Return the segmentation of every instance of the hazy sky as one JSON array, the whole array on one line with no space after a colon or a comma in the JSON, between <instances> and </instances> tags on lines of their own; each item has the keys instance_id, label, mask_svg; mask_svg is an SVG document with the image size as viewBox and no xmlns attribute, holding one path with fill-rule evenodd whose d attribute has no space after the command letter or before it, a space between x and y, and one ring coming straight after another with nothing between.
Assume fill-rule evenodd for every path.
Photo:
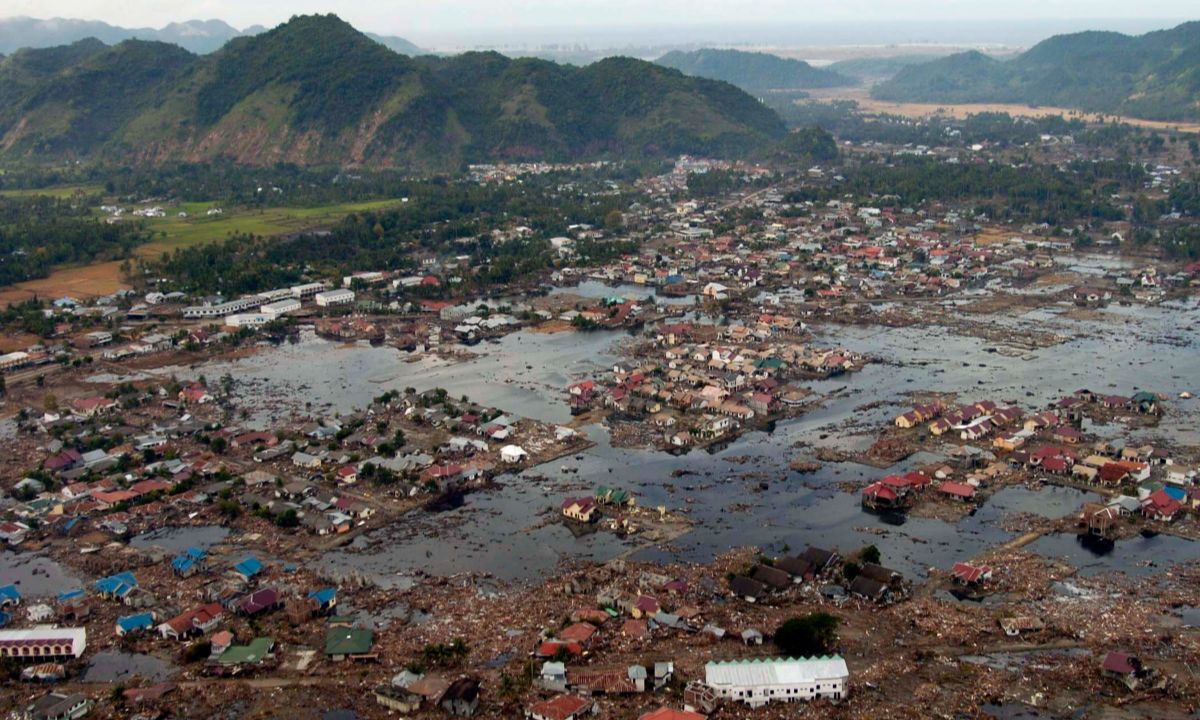
<instances>
[{"instance_id":1,"label":"hazy sky","mask_svg":"<svg viewBox=\"0 0 1200 720\"><path fill-rule=\"evenodd\" d=\"M541 26L756 23L899 19L951 19L974 20L990 17L1043 19L1092 18L1182 18L1200 15L1196 0L1143 0L1132 7L1126 0L1009 0L991 5L968 0L813 0L434 0L175 0L4 0L0 14L97 19L124 26L158 26L174 20L220 18L240 28L253 24L274 25L297 13L335 12L356 25L370 25L387 32L435 32L440 35L457 27L473 29Z\"/></svg>"},{"instance_id":2,"label":"hazy sky","mask_svg":"<svg viewBox=\"0 0 1200 720\"><path fill-rule=\"evenodd\" d=\"M451 51L476 48L522 49L543 47L636 48L714 44L767 47L886 46L890 44L946 44L961 47L1028 47L1052 35L1083 30L1115 30L1132 34L1165 28L1185 19L1200 19L1200 7L1195 0L1141 0L1134 8L1125 0L785 0L172 0L0 0L0 16L60 17L94 19L129 28L158 28L175 20L220 19L242 30L251 25L275 26L294 14L334 12L361 30L405 37L425 48Z\"/></svg>"}]
</instances>

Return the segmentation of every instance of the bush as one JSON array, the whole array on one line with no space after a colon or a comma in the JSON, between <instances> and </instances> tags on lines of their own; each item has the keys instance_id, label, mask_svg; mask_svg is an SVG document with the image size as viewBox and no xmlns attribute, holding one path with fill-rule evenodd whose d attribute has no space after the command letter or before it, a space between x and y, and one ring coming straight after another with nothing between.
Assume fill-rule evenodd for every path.
<instances>
[{"instance_id":1,"label":"bush","mask_svg":"<svg viewBox=\"0 0 1200 720\"><path fill-rule=\"evenodd\" d=\"M815 612L802 617L791 618L780 625L775 634L774 641L784 655L791 657L807 657L826 654L835 647L837 640L837 628L840 622L837 617L823 612Z\"/></svg>"},{"instance_id":2,"label":"bush","mask_svg":"<svg viewBox=\"0 0 1200 720\"><path fill-rule=\"evenodd\" d=\"M879 550L875 545L871 544L863 548L860 553L860 558L863 563L873 563L878 564L881 559L881 554Z\"/></svg>"},{"instance_id":3,"label":"bush","mask_svg":"<svg viewBox=\"0 0 1200 720\"><path fill-rule=\"evenodd\" d=\"M181 654L181 661L186 664L199 661L208 657L211 653L211 643L207 641L200 641L187 646Z\"/></svg>"}]
</instances>

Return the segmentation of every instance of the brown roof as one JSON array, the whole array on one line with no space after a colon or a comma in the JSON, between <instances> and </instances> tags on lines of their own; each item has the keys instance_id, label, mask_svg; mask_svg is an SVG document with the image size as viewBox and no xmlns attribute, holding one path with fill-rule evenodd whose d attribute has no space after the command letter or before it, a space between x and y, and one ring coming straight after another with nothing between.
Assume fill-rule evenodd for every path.
<instances>
[{"instance_id":1,"label":"brown roof","mask_svg":"<svg viewBox=\"0 0 1200 720\"><path fill-rule=\"evenodd\" d=\"M554 698L535 704L529 708L530 714L551 720L567 720L585 709L589 704L588 700L572 695L560 695Z\"/></svg>"},{"instance_id":2,"label":"brown roof","mask_svg":"<svg viewBox=\"0 0 1200 720\"><path fill-rule=\"evenodd\" d=\"M617 668L580 668L567 670L567 680L569 685L586 689L592 692L602 692L606 694L625 693L632 693L639 692L636 683L629 678L627 667Z\"/></svg>"}]
</instances>

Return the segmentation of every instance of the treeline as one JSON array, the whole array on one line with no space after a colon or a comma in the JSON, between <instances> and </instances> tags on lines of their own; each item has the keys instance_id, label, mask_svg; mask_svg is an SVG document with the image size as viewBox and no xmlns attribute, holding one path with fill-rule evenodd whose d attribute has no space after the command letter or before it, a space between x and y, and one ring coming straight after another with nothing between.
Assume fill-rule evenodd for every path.
<instances>
[{"instance_id":1,"label":"treeline","mask_svg":"<svg viewBox=\"0 0 1200 720\"><path fill-rule=\"evenodd\" d=\"M841 139L858 143L877 142L886 144L961 147L979 143L987 143L1004 147L1038 143L1042 135L1070 136L1077 145L1111 148L1130 139L1143 138L1149 143L1151 135L1134 126L1114 123L1090 127L1081 119L1051 115L1032 118L1016 117L1000 112L984 112L971 115L964 119L938 117L919 120L890 114L864 115L855 101L779 103L772 106L791 127L820 127Z\"/></svg>"},{"instance_id":2,"label":"treeline","mask_svg":"<svg viewBox=\"0 0 1200 720\"><path fill-rule=\"evenodd\" d=\"M108 224L91 216L88 208L89 202L82 198L64 199L45 196L16 197L0 196L0 286L47 276L55 265L127 258L135 247L149 241L153 235L141 223L127 222Z\"/></svg>"},{"instance_id":3,"label":"treeline","mask_svg":"<svg viewBox=\"0 0 1200 720\"><path fill-rule=\"evenodd\" d=\"M92 187L128 202L152 199L191 202L208 202L255 207L314 207L332 204L408 197L425 191L436 192L455 182L448 177L428 176L420 177L394 170L342 170L338 168L310 168L284 163L263 167L241 165L226 159L205 163L176 163L129 166L94 165L65 168L31 167L11 168L0 174L0 190L36 190L69 185ZM540 175L534 184L586 182L604 182L631 183L642 176L663 173L669 165L660 160L622 162L584 170L562 170Z\"/></svg>"},{"instance_id":4,"label":"treeline","mask_svg":"<svg viewBox=\"0 0 1200 720\"><path fill-rule=\"evenodd\" d=\"M864 164L844 172L846 179L835 186L807 188L790 193L790 201L825 201L848 194L860 198L889 195L899 197L898 204L916 206L927 201L979 200L977 210L996 220L1043 222L1053 225L1070 225L1085 219L1121 220L1125 214L1112 201L1104 186L1107 181L1117 186L1140 179L1139 168L1118 163L1081 164L1079 171L1066 172L1050 165L1014 166L996 163L954 164L930 158L903 157L893 158L890 164L876 163Z\"/></svg>"},{"instance_id":5,"label":"treeline","mask_svg":"<svg viewBox=\"0 0 1200 720\"><path fill-rule=\"evenodd\" d=\"M468 257L477 274L463 272L462 287L507 283L551 266L556 258L547 238L566 233L568 225L581 222L602 228L615 211L618 215L636 199L632 194L561 186L548 182L537 184L485 186L458 184L432 184L415 188L409 203L391 210L351 214L328 231L270 240L247 235L233 236L221 242L180 249L148 265L150 272L170 279L176 288L190 292L218 292L228 295L260 291L294 282L306 274L339 276L355 270L416 271L419 257L459 255ZM579 247L594 260L606 259L609 246L626 250L624 243L588 242ZM532 231L529 237L499 240L492 234L493 228L512 229L521 224Z\"/></svg>"}]
</instances>

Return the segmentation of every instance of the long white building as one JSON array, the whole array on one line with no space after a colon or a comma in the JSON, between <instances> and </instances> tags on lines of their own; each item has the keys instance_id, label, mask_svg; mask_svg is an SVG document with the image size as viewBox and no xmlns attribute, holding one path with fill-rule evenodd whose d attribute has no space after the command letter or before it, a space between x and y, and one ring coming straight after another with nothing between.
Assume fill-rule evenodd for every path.
<instances>
[{"instance_id":1,"label":"long white building","mask_svg":"<svg viewBox=\"0 0 1200 720\"><path fill-rule=\"evenodd\" d=\"M318 306L326 307L353 303L355 299L355 294L352 290L340 289L317 293L314 297L315 301Z\"/></svg>"},{"instance_id":2,"label":"long white building","mask_svg":"<svg viewBox=\"0 0 1200 720\"><path fill-rule=\"evenodd\" d=\"M262 313L236 313L224 317L224 326L237 328L244 327L259 327L268 323L274 318Z\"/></svg>"},{"instance_id":3,"label":"long white building","mask_svg":"<svg viewBox=\"0 0 1200 720\"><path fill-rule=\"evenodd\" d=\"M262 296L248 296L223 303L213 305L191 306L183 309L183 318L194 319L217 318L236 313L240 313L257 308L267 302Z\"/></svg>"},{"instance_id":4,"label":"long white building","mask_svg":"<svg viewBox=\"0 0 1200 720\"><path fill-rule=\"evenodd\" d=\"M292 296L302 300L310 298L320 292L329 289L328 283L322 282L309 283L293 286L290 289Z\"/></svg>"},{"instance_id":5,"label":"long white building","mask_svg":"<svg viewBox=\"0 0 1200 720\"><path fill-rule=\"evenodd\" d=\"M828 656L796 659L772 658L708 662L705 667L706 684L714 690L718 698L742 702L754 708L773 702L794 702L825 698L837 700L847 697L849 674L845 660L839 656Z\"/></svg>"},{"instance_id":6,"label":"long white building","mask_svg":"<svg viewBox=\"0 0 1200 720\"><path fill-rule=\"evenodd\" d=\"M277 319L286 314L300 310L302 305L300 300L293 298L289 298L265 304L259 308L259 312L272 320Z\"/></svg>"},{"instance_id":7,"label":"long white building","mask_svg":"<svg viewBox=\"0 0 1200 720\"><path fill-rule=\"evenodd\" d=\"M28 629L0 631L0 656L13 658L24 661L79 658L86 648L86 628L65 628L43 625Z\"/></svg>"}]
</instances>

